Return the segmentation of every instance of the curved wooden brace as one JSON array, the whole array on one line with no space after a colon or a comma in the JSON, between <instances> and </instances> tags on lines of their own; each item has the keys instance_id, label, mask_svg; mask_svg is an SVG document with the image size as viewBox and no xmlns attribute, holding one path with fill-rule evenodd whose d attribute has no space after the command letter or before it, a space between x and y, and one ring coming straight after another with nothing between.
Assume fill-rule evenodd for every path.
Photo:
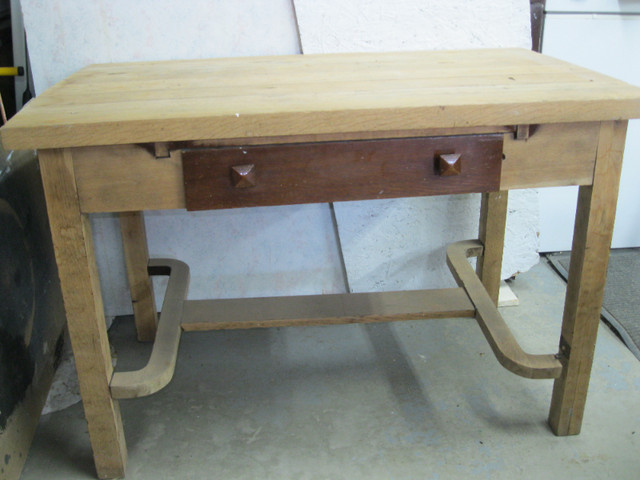
<instances>
[{"instance_id":1,"label":"curved wooden brace","mask_svg":"<svg viewBox=\"0 0 640 480\"><path fill-rule=\"evenodd\" d=\"M516 340L511 331L498 311L482 283L467 260L467 258L482 255L483 247L479 240L469 240L455 243L450 245L447 250L447 263L458 285L464 288L476 309L476 318L497 359L504 367L512 372L524 377L536 379L549 378L559 378L563 367L559 359L553 354L534 355L524 352Z\"/></svg>"},{"instance_id":2,"label":"curved wooden brace","mask_svg":"<svg viewBox=\"0 0 640 480\"><path fill-rule=\"evenodd\" d=\"M149 275L169 275L169 280L165 295L151 355L147 364L144 368L135 371L123 372L115 372L111 378L110 387L112 397L117 399L142 397L157 392L169 383L174 373L181 332L181 322L183 310L183 305L187 292L189 280L189 268L187 264L174 259L151 259L149 263Z\"/></svg>"}]
</instances>

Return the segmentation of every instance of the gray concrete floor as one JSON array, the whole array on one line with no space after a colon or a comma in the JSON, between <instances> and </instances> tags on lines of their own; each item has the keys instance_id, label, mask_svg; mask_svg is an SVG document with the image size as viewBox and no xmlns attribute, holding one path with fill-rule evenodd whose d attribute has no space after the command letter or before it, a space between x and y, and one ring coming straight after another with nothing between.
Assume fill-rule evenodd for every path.
<instances>
[{"instance_id":1,"label":"gray concrete floor","mask_svg":"<svg viewBox=\"0 0 640 480\"><path fill-rule=\"evenodd\" d=\"M503 369L494 358L477 325L472 320L457 319L383 324L197 333L183 334L175 377L166 389L149 397L121 402L129 453L127 479L458 479L570 478L593 479L640 479L640 363L605 326L601 325L582 433L573 437L555 438L546 424L552 381L522 379ZM81 405L76 405L42 418L21 479L87 479L95 476ZM522 304L502 310L522 345L534 354L556 351L565 285L543 261L510 284ZM116 322L111 332L118 354L118 370L142 365L149 348L135 343L131 319Z\"/></svg>"}]
</instances>

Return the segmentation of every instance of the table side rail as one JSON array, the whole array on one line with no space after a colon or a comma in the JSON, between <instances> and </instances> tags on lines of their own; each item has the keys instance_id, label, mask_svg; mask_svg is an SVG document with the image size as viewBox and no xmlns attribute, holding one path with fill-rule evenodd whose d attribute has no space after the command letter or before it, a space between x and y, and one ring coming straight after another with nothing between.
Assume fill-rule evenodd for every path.
<instances>
[{"instance_id":1,"label":"table side rail","mask_svg":"<svg viewBox=\"0 0 640 480\"><path fill-rule=\"evenodd\" d=\"M165 152L157 154L154 145L123 145L73 148L74 167L81 209L85 213L134 211L186 208L181 152L177 147L185 145L174 142L165 145ZM512 132L504 133L505 127L486 128L487 132L494 130L503 133L504 139L500 186L500 190L569 185L588 185L592 183L599 127L599 122L552 124L532 127L530 137L519 141ZM201 141L187 144L193 146L228 145L228 142ZM281 139L258 139L265 143L292 142L291 138ZM453 129L450 134L459 134L461 130ZM312 140L325 140L320 136L314 136ZM447 131L438 130L435 134L442 135ZM372 137L360 133L361 138ZM332 141L338 137L327 137ZM397 132L397 139L403 136ZM307 141L309 136L300 139Z\"/></svg>"}]
</instances>

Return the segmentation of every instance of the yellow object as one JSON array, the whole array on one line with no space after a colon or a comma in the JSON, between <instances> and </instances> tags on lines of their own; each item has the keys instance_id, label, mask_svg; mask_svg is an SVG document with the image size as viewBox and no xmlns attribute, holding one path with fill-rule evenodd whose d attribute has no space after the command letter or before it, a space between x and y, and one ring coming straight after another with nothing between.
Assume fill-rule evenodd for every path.
<instances>
[{"instance_id":1,"label":"yellow object","mask_svg":"<svg viewBox=\"0 0 640 480\"><path fill-rule=\"evenodd\" d=\"M0 67L0 76L20 76L24 74L23 68L21 67Z\"/></svg>"}]
</instances>

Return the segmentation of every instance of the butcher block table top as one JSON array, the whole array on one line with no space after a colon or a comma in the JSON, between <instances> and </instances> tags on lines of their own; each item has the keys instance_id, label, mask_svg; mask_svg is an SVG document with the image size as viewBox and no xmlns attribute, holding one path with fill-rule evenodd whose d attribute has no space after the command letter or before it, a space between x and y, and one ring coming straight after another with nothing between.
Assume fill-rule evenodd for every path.
<instances>
[{"instance_id":1,"label":"butcher block table top","mask_svg":"<svg viewBox=\"0 0 640 480\"><path fill-rule=\"evenodd\" d=\"M150 395L167 385L174 375L181 331L277 326L342 324L474 317L500 365L529 379L554 379L548 421L555 435L576 435L581 430L604 289L628 119L640 117L640 89L623 82L525 49L309 55L109 64L87 66L33 99L0 130L4 149L37 149L64 303L96 468L99 478L124 477L127 449L118 400ZM447 248L446 260L458 287L432 290L246 299L188 300L189 266L175 259L149 259L143 211L186 208L191 210L436 195L474 192L482 195L478 239L458 241ZM571 263L560 337L547 354L524 352L497 309L509 189L562 186L579 185ZM113 371L89 218L89 213L117 212L138 339L155 341L147 365L137 371ZM159 319L150 275L169 275ZM477 257L475 272L467 257Z\"/></svg>"},{"instance_id":2,"label":"butcher block table top","mask_svg":"<svg viewBox=\"0 0 640 480\"><path fill-rule=\"evenodd\" d=\"M524 49L481 49L481 50L286 56L130 63L92 65L82 69L35 98L0 131L6 149L46 148L154 142L405 130L418 129L614 120L640 117L640 97L638 89L618 80Z\"/></svg>"}]
</instances>

